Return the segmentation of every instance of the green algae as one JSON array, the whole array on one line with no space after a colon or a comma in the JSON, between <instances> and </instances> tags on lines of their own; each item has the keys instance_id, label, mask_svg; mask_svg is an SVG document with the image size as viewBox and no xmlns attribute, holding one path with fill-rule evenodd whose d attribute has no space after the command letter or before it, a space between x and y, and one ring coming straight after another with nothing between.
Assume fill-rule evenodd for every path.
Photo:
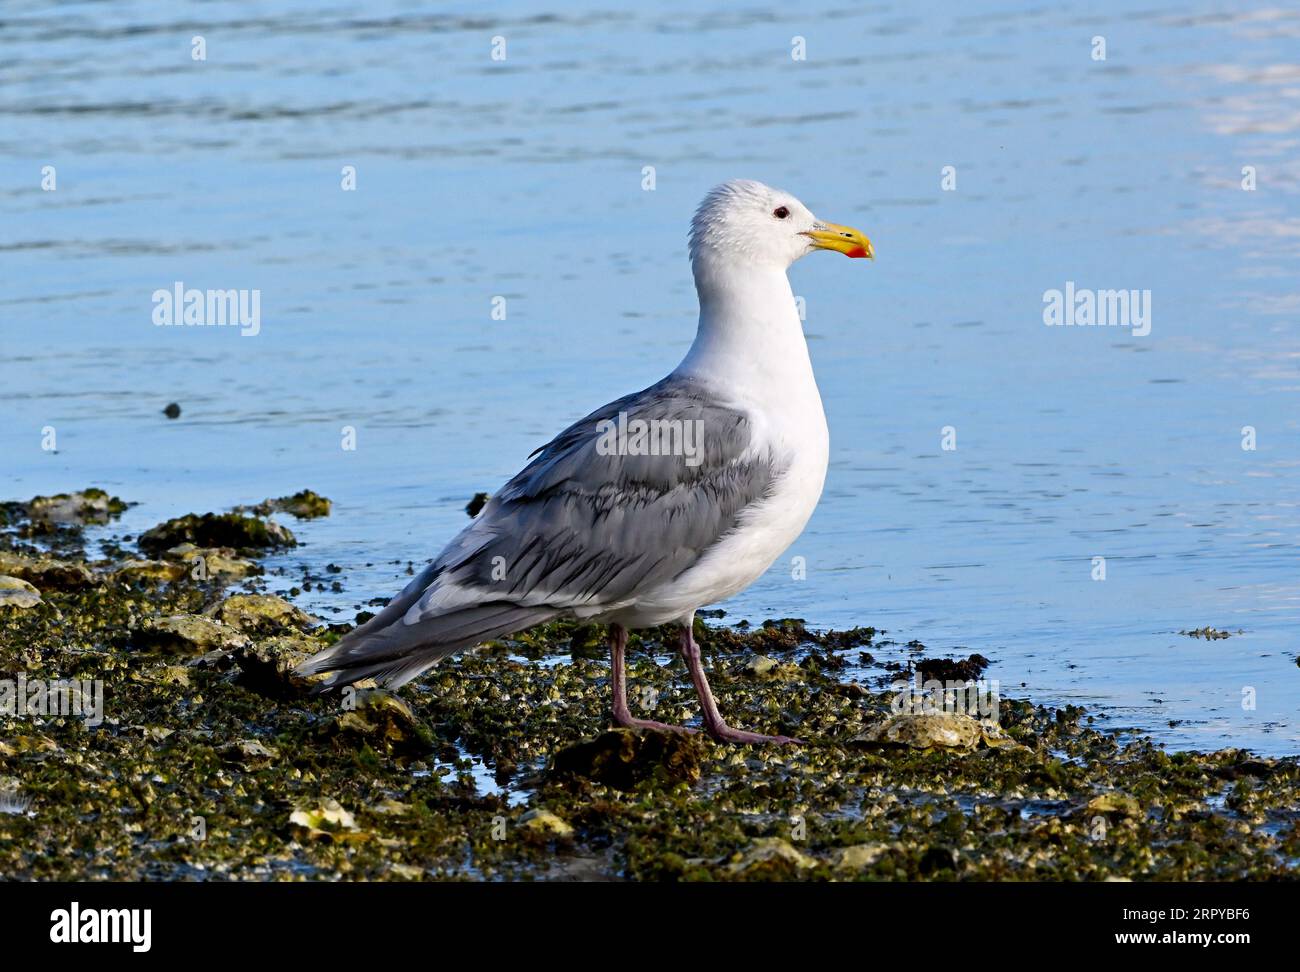
<instances>
[{"instance_id":1,"label":"green algae","mask_svg":"<svg viewBox=\"0 0 1300 972\"><path fill-rule=\"evenodd\" d=\"M600 628L562 620L450 659L395 694L371 689L313 697L292 666L340 636L248 579L234 591L227 576L121 574L128 550L109 541L103 560L88 561L75 528L42 535L10 504L0 546L12 563L43 563L53 583L34 607L0 614L0 677L103 679L106 720L95 727L76 716L32 717L0 713L0 779L22 812L0 813L0 875L13 879L522 880L583 877L666 880L1256 880L1296 877L1300 851L1300 768L1294 758L1264 759L1239 750L1168 753L1143 736L1096 731L1080 707L1047 708L1023 699L1000 699L999 726L1009 743L956 748L863 744L892 718L891 695L841 680L845 654L880 643L876 629L816 633L792 618L753 626L697 627L720 706L739 726L808 739L798 748L723 746L701 736L609 730L607 662ZM675 724L697 719L695 698L671 628L640 632L629 648L628 679L634 714Z\"/></svg>"}]
</instances>

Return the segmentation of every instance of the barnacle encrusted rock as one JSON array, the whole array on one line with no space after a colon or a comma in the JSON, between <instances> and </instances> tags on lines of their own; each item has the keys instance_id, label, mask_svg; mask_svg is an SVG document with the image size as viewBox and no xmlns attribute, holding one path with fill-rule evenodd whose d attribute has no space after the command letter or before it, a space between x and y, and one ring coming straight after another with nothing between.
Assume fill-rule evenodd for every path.
<instances>
[{"instance_id":1,"label":"barnacle encrusted rock","mask_svg":"<svg viewBox=\"0 0 1300 972\"><path fill-rule=\"evenodd\" d=\"M133 639L139 644L148 647L199 654L216 650L230 650L246 645L248 640L244 634L233 628L207 617L189 614L178 614L145 619Z\"/></svg>"},{"instance_id":2,"label":"barnacle encrusted rock","mask_svg":"<svg viewBox=\"0 0 1300 972\"><path fill-rule=\"evenodd\" d=\"M894 715L882 723L855 737L852 742L859 745L885 747L904 747L923 750L934 749L971 750L982 744L994 748L1015 744L995 727L962 713L944 712L928 713L903 713Z\"/></svg>"},{"instance_id":3,"label":"barnacle encrusted rock","mask_svg":"<svg viewBox=\"0 0 1300 972\"><path fill-rule=\"evenodd\" d=\"M289 629L303 630L312 624L313 619L288 601L276 595L264 594L237 594L231 596L211 610L210 614L219 620L247 634L262 633L276 633Z\"/></svg>"},{"instance_id":4,"label":"barnacle encrusted rock","mask_svg":"<svg viewBox=\"0 0 1300 972\"><path fill-rule=\"evenodd\" d=\"M0 551L0 574L23 579L43 590L78 590L93 586L96 582L94 574L82 564L45 557L33 557L6 551Z\"/></svg>"},{"instance_id":5,"label":"barnacle encrusted rock","mask_svg":"<svg viewBox=\"0 0 1300 972\"><path fill-rule=\"evenodd\" d=\"M41 596L39 591L31 584L23 579L10 576L0 575L0 607L9 607L19 609L25 609L33 607L41 603Z\"/></svg>"}]
</instances>

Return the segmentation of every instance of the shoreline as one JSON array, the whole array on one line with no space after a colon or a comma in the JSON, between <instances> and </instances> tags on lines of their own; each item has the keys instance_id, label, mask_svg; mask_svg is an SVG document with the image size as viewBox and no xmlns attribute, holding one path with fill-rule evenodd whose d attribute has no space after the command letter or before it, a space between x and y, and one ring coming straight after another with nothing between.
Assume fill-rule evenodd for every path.
<instances>
[{"instance_id":1,"label":"shoreline","mask_svg":"<svg viewBox=\"0 0 1300 972\"><path fill-rule=\"evenodd\" d=\"M226 514L179 517L137 536L99 542L101 557L87 556L83 524L111 522L125 504L98 491L0 505L0 574L19 581L0 590L0 679L102 681L103 720L0 713L0 814L0 874L18 879L919 880L1217 880L1293 878L1300 875L1300 759L1261 758L1241 750L1165 752L1141 732L1096 730L1085 710L1001 697L996 725L966 716L895 717L892 692L840 678L849 661L869 654L877 631L813 632L791 619L742 628L696 625L720 702L745 728L798 735L810 743L798 748L722 746L694 736L608 729L606 648L598 628L562 620L451 658L395 693L364 687L349 698L313 695L290 671L297 660L335 640L349 625L319 624L286 599L265 592L258 556L297 543L280 521L328 514L329 502L308 491ZM629 643L629 691L636 712L677 724L697 716L684 667L658 632L642 632ZM972 660L918 659L937 672ZM328 564L309 570L331 584Z\"/></svg>"}]
</instances>

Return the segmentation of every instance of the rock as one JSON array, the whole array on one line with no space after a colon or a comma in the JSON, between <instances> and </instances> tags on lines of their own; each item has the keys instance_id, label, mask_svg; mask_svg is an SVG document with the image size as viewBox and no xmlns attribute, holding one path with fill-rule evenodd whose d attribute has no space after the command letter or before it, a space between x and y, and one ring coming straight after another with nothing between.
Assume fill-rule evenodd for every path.
<instances>
[{"instance_id":1,"label":"rock","mask_svg":"<svg viewBox=\"0 0 1300 972\"><path fill-rule=\"evenodd\" d=\"M161 684L168 684L186 686L190 685L190 669L184 665L164 665L146 673L145 677L149 680Z\"/></svg>"},{"instance_id":2,"label":"rock","mask_svg":"<svg viewBox=\"0 0 1300 972\"><path fill-rule=\"evenodd\" d=\"M317 807L294 809L289 818L289 822L307 830L311 837L331 837L337 839L346 839L349 833L355 834L358 830L355 818L334 799L326 799Z\"/></svg>"},{"instance_id":3,"label":"rock","mask_svg":"<svg viewBox=\"0 0 1300 972\"><path fill-rule=\"evenodd\" d=\"M584 740L558 750L553 756L550 773L554 778L581 777L622 790L630 790L643 781L657 777L668 783L695 782L700 778L703 746L695 736L669 731L619 728L607 731L592 739Z\"/></svg>"},{"instance_id":4,"label":"rock","mask_svg":"<svg viewBox=\"0 0 1300 972\"><path fill-rule=\"evenodd\" d=\"M272 521L236 513L218 514L207 513L199 516L192 514L169 520L150 529L139 537L138 544L143 551L155 557L180 544L190 543L200 547L228 547L236 550L289 548L297 545L296 539L288 529Z\"/></svg>"},{"instance_id":5,"label":"rock","mask_svg":"<svg viewBox=\"0 0 1300 972\"><path fill-rule=\"evenodd\" d=\"M766 675L779 667L779 662L766 655L756 655L740 667L744 673L758 677Z\"/></svg>"},{"instance_id":6,"label":"rock","mask_svg":"<svg viewBox=\"0 0 1300 972\"><path fill-rule=\"evenodd\" d=\"M1220 640L1232 637L1232 632L1225 630L1217 629L1211 626L1207 626L1197 629L1180 631L1179 634L1188 636L1199 639L1214 640Z\"/></svg>"},{"instance_id":7,"label":"rock","mask_svg":"<svg viewBox=\"0 0 1300 972\"><path fill-rule=\"evenodd\" d=\"M803 677L803 671L799 666L791 664L784 664L766 655L758 654L745 661L736 671L737 675L764 680L785 680Z\"/></svg>"},{"instance_id":8,"label":"rock","mask_svg":"<svg viewBox=\"0 0 1300 972\"><path fill-rule=\"evenodd\" d=\"M1133 796L1117 791L1110 791L1098 795L1088 802L1082 812L1082 816L1089 817L1099 815L1121 816L1132 818L1139 818L1144 815L1140 802Z\"/></svg>"},{"instance_id":9,"label":"rock","mask_svg":"<svg viewBox=\"0 0 1300 972\"><path fill-rule=\"evenodd\" d=\"M94 586L96 581L91 571L81 564L56 560L48 557L32 557L0 550L0 574L25 580L41 589L62 591L79 590Z\"/></svg>"},{"instance_id":10,"label":"rock","mask_svg":"<svg viewBox=\"0 0 1300 972\"><path fill-rule=\"evenodd\" d=\"M908 713L898 714L854 738L851 742L868 746L891 747L906 747L918 749L930 749L935 748L965 750L974 749L982 740L985 728L980 722L965 714L940 712L936 713Z\"/></svg>"},{"instance_id":11,"label":"rock","mask_svg":"<svg viewBox=\"0 0 1300 972\"><path fill-rule=\"evenodd\" d=\"M329 515L332 508L332 501L310 490L304 489L291 496L267 499L257 505L249 507L236 507L234 513L251 513L261 516L267 516L274 512L286 512L300 519L309 519Z\"/></svg>"},{"instance_id":12,"label":"rock","mask_svg":"<svg viewBox=\"0 0 1300 972\"><path fill-rule=\"evenodd\" d=\"M918 864L918 868L921 874L928 876L943 870L957 871L960 866L960 861L957 851L950 847L938 846L932 846L925 851Z\"/></svg>"},{"instance_id":13,"label":"rock","mask_svg":"<svg viewBox=\"0 0 1300 972\"><path fill-rule=\"evenodd\" d=\"M545 809L537 808L526 812L519 820L520 827L529 833L549 838L570 838L574 833L574 828L554 813Z\"/></svg>"},{"instance_id":14,"label":"rock","mask_svg":"<svg viewBox=\"0 0 1300 972\"><path fill-rule=\"evenodd\" d=\"M238 631L210 618L197 615L180 614L145 619L135 636L135 642L147 647L198 654L216 650L228 650L241 648L248 644L248 638Z\"/></svg>"},{"instance_id":15,"label":"rock","mask_svg":"<svg viewBox=\"0 0 1300 972\"><path fill-rule=\"evenodd\" d=\"M0 574L0 607L13 608L20 610L29 609L41 603L42 599L39 591L29 582L20 578Z\"/></svg>"},{"instance_id":16,"label":"rock","mask_svg":"<svg viewBox=\"0 0 1300 972\"><path fill-rule=\"evenodd\" d=\"M289 698L303 693L311 684L309 679L296 673L295 668L322 647L309 639L291 636L260 637L254 640L248 640L234 651L234 659L241 671L240 684L260 694L274 698Z\"/></svg>"},{"instance_id":17,"label":"rock","mask_svg":"<svg viewBox=\"0 0 1300 972\"><path fill-rule=\"evenodd\" d=\"M288 513L300 519L309 519L329 515L333 506L329 499L321 496L310 490L305 489L288 497L281 497L271 502L274 509Z\"/></svg>"},{"instance_id":18,"label":"rock","mask_svg":"<svg viewBox=\"0 0 1300 972\"><path fill-rule=\"evenodd\" d=\"M279 757L278 751L263 744L259 739L243 739L227 744L221 751L222 758L227 761L249 770L260 769L270 765Z\"/></svg>"},{"instance_id":19,"label":"rock","mask_svg":"<svg viewBox=\"0 0 1300 972\"><path fill-rule=\"evenodd\" d=\"M129 583L135 583L143 581L158 583L171 583L186 577L189 569L183 564L156 560L144 560L134 559L123 562L112 573L113 579Z\"/></svg>"},{"instance_id":20,"label":"rock","mask_svg":"<svg viewBox=\"0 0 1300 972\"><path fill-rule=\"evenodd\" d=\"M865 869L873 865L891 850L891 845L879 842L868 842L847 847L840 849L833 865L838 870L853 871Z\"/></svg>"},{"instance_id":21,"label":"rock","mask_svg":"<svg viewBox=\"0 0 1300 972\"><path fill-rule=\"evenodd\" d=\"M341 713L332 724L332 731L344 737L351 737L354 743L364 742L377 751L387 752L426 753L433 748L433 734L414 714L404 701L387 691L375 689L357 691L354 700L354 707Z\"/></svg>"},{"instance_id":22,"label":"rock","mask_svg":"<svg viewBox=\"0 0 1300 972\"><path fill-rule=\"evenodd\" d=\"M238 578L260 573L261 568L252 561L238 558L232 548L199 547L191 543L185 543L168 549L165 553L167 560L180 561L189 565L188 573L193 579L204 580L213 577L231 577Z\"/></svg>"},{"instance_id":23,"label":"rock","mask_svg":"<svg viewBox=\"0 0 1300 972\"><path fill-rule=\"evenodd\" d=\"M95 487L78 492L35 497L27 505L27 512L32 520L52 523L81 525L91 523L103 524L127 509L127 503Z\"/></svg>"},{"instance_id":24,"label":"rock","mask_svg":"<svg viewBox=\"0 0 1300 972\"><path fill-rule=\"evenodd\" d=\"M181 408L177 403L173 402L168 404L162 411L163 414L170 419L178 418L181 414Z\"/></svg>"},{"instance_id":25,"label":"rock","mask_svg":"<svg viewBox=\"0 0 1300 972\"><path fill-rule=\"evenodd\" d=\"M727 870L734 875L742 875L752 878L756 877L773 878L816 867L819 863L816 859L802 853L785 840L777 837L756 838L748 849L734 855Z\"/></svg>"},{"instance_id":26,"label":"rock","mask_svg":"<svg viewBox=\"0 0 1300 972\"><path fill-rule=\"evenodd\" d=\"M209 612L212 616L247 634L262 633L278 633L291 628L302 630L312 624L313 619L288 601L276 595L260 594L236 594L228 598Z\"/></svg>"},{"instance_id":27,"label":"rock","mask_svg":"<svg viewBox=\"0 0 1300 972\"><path fill-rule=\"evenodd\" d=\"M937 658L920 660L916 664L916 670L922 681L935 680L942 681L969 682L978 680L989 665L989 659L979 654L972 654L966 659Z\"/></svg>"}]
</instances>

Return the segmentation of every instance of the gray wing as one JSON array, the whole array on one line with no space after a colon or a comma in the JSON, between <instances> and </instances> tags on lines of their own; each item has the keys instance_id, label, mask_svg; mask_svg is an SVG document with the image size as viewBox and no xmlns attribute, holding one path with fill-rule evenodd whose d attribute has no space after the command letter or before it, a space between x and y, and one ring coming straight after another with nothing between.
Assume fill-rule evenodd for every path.
<instances>
[{"instance_id":1,"label":"gray wing","mask_svg":"<svg viewBox=\"0 0 1300 972\"><path fill-rule=\"evenodd\" d=\"M630 600L637 590L668 582L682 573L733 528L744 508L768 495L780 471L769 453L753 448L751 427L744 413L714 395L696 379L671 376L648 388L613 402L583 417L534 454L529 464L489 501L480 514L384 611L304 666L304 671L336 671L332 685L372 675L399 685L453 651L575 611L590 615ZM620 444L614 434L619 427L635 432L639 420L662 434L638 445L633 434ZM668 445L670 454L648 454L655 440Z\"/></svg>"}]
</instances>

